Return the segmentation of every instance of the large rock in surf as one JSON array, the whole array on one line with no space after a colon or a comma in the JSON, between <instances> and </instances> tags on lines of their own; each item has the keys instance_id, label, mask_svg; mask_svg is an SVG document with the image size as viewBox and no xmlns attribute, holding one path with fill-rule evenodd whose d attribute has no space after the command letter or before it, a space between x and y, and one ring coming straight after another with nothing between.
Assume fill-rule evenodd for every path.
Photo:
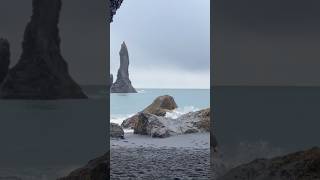
<instances>
[{"instance_id":1,"label":"large rock in surf","mask_svg":"<svg viewBox=\"0 0 320 180\"><path fill-rule=\"evenodd\" d=\"M117 78L117 80L113 84L111 88L111 93L135 93L137 92L133 87L129 78L129 70L128 72L129 64L129 56L126 44L123 42L121 46L121 49L119 53L120 57L120 67L118 71Z\"/></svg>"},{"instance_id":2,"label":"large rock in surf","mask_svg":"<svg viewBox=\"0 0 320 180\"><path fill-rule=\"evenodd\" d=\"M19 62L11 69L10 69L6 78L2 85L0 93L1 98L16 99L58 99L87 98L80 88L70 76L68 70L68 65L61 55L60 46L60 41L58 25L60 12L62 4L61 0L33 0L33 13L30 21L25 30L23 44L23 51Z\"/></svg>"},{"instance_id":3,"label":"large rock in surf","mask_svg":"<svg viewBox=\"0 0 320 180\"><path fill-rule=\"evenodd\" d=\"M177 105L173 97L168 95L163 95L165 96L160 96L155 99L152 104L151 104L139 113L145 113L153 114L159 116L165 116L166 112L171 111L177 108ZM124 128L134 128L136 122L138 122L139 118L139 114L138 112L137 114L123 121L122 125L120 125Z\"/></svg>"},{"instance_id":4,"label":"large rock in surf","mask_svg":"<svg viewBox=\"0 0 320 180\"><path fill-rule=\"evenodd\" d=\"M10 47L9 43L6 39L0 38L0 84L2 83L6 76L8 72L10 63Z\"/></svg>"},{"instance_id":5,"label":"large rock in surf","mask_svg":"<svg viewBox=\"0 0 320 180\"><path fill-rule=\"evenodd\" d=\"M124 0L109 0L109 17L108 21L110 24L113 20L113 17L116 13L117 9L119 9L123 1Z\"/></svg>"},{"instance_id":6,"label":"large rock in surf","mask_svg":"<svg viewBox=\"0 0 320 180\"><path fill-rule=\"evenodd\" d=\"M134 134L148 135L152 137L164 138L170 136L170 132L169 128L165 125L167 120L165 117L156 116L152 114L146 113L139 113L137 122L135 125L134 130Z\"/></svg>"},{"instance_id":7,"label":"large rock in surf","mask_svg":"<svg viewBox=\"0 0 320 180\"><path fill-rule=\"evenodd\" d=\"M168 117L157 116L153 114L147 113L139 113L138 120L135 124L134 131L135 134L148 135L152 137L161 137L159 138L167 137L172 135L181 134L185 134L203 132L210 132L210 108L202 110L188 113L183 115L176 119L166 118Z\"/></svg>"},{"instance_id":8,"label":"large rock in surf","mask_svg":"<svg viewBox=\"0 0 320 180\"><path fill-rule=\"evenodd\" d=\"M113 123L110 123L110 137L113 138L124 138L124 132L122 128L122 127L117 124Z\"/></svg>"},{"instance_id":9,"label":"large rock in surf","mask_svg":"<svg viewBox=\"0 0 320 180\"><path fill-rule=\"evenodd\" d=\"M110 168L109 164L110 158L109 152L102 156L93 160L89 161L87 165L72 172L67 176L62 178L57 179L59 180L104 180L109 179L110 173Z\"/></svg>"},{"instance_id":10,"label":"large rock in surf","mask_svg":"<svg viewBox=\"0 0 320 180\"><path fill-rule=\"evenodd\" d=\"M258 159L251 162L247 164L241 165L233 169L228 172L223 176L217 179L222 180L291 180L295 179L304 180L311 180L320 179L320 148L315 147L309 150L298 152L283 156L270 159Z\"/></svg>"}]
</instances>

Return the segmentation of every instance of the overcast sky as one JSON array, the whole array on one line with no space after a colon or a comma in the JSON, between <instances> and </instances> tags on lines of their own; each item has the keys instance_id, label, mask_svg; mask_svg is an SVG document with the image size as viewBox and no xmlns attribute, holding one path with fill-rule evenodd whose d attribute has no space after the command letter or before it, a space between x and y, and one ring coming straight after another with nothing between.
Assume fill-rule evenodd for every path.
<instances>
[{"instance_id":1,"label":"overcast sky","mask_svg":"<svg viewBox=\"0 0 320 180\"><path fill-rule=\"evenodd\" d=\"M295 0L216 0L213 6L214 18L213 37L214 35L214 80L215 84L224 85L315 85L320 85L320 12L320 0L306 0L308 1Z\"/></svg>"},{"instance_id":2,"label":"overcast sky","mask_svg":"<svg viewBox=\"0 0 320 180\"><path fill-rule=\"evenodd\" d=\"M129 72L132 83L134 87L163 88L209 88L210 84L210 0L152 0L125 0L114 18L114 22L111 25L111 47L110 51L111 61L111 72L115 77L119 66L119 52L122 42L125 41L129 50L130 62Z\"/></svg>"}]
</instances>

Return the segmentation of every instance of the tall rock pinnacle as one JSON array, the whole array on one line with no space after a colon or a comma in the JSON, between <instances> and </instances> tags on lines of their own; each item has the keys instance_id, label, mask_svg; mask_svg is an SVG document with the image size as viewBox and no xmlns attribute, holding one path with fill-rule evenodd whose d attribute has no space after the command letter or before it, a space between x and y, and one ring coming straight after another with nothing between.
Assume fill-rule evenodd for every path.
<instances>
[{"instance_id":1,"label":"tall rock pinnacle","mask_svg":"<svg viewBox=\"0 0 320 180\"><path fill-rule=\"evenodd\" d=\"M5 78L7 74L9 69L10 59L10 47L9 42L5 39L0 38L0 84L2 83Z\"/></svg>"},{"instance_id":2,"label":"tall rock pinnacle","mask_svg":"<svg viewBox=\"0 0 320 180\"><path fill-rule=\"evenodd\" d=\"M24 38L22 46L23 50L20 60L9 72L1 87L0 94L1 98L16 99L59 99L86 98L86 96L81 89L70 76L68 70L68 65L61 55L60 46L60 41L58 25L59 21L59 16L62 4L61 0L33 0L33 13L31 19L26 28L24 34Z\"/></svg>"},{"instance_id":3,"label":"tall rock pinnacle","mask_svg":"<svg viewBox=\"0 0 320 180\"><path fill-rule=\"evenodd\" d=\"M129 66L129 56L126 44L123 42L121 46L121 49L119 53L120 57L120 67L118 71L117 78L116 82L112 85L111 89L111 93L135 93L137 92L133 87L129 78L129 74L128 70Z\"/></svg>"}]
</instances>

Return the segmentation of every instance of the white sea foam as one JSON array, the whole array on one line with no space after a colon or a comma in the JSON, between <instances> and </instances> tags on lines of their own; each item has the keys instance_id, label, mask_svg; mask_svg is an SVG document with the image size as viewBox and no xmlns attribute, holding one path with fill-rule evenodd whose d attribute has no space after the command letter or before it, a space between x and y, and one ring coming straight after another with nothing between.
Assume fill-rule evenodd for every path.
<instances>
[{"instance_id":1,"label":"white sea foam","mask_svg":"<svg viewBox=\"0 0 320 180\"><path fill-rule=\"evenodd\" d=\"M115 123L119 125L121 125L124 120L134 115L134 114L121 115L119 114L113 115L111 114L110 122Z\"/></svg>"},{"instance_id":2,"label":"white sea foam","mask_svg":"<svg viewBox=\"0 0 320 180\"><path fill-rule=\"evenodd\" d=\"M147 91L140 89L142 90L137 90L138 93L145 93Z\"/></svg>"},{"instance_id":3,"label":"white sea foam","mask_svg":"<svg viewBox=\"0 0 320 180\"><path fill-rule=\"evenodd\" d=\"M193 106L184 106L186 107L178 108L170 112L168 112L166 113L166 117L169 118L175 119L179 117L184 114L191 112L194 112L199 110L199 109Z\"/></svg>"}]
</instances>

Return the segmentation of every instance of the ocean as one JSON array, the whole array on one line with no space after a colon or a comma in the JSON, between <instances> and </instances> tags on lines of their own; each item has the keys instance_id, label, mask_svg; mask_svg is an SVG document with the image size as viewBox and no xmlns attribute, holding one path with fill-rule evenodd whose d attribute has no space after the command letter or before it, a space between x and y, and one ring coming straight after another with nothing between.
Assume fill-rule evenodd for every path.
<instances>
[{"instance_id":1,"label":"ocean","mask_svg":"<svg viewBox=\"0 0 320 180\"><path fill-rule=\"evenodd\" d=\"M210 107L210 89L137 89L138 93L123 94L121 93L112 93L110 97L110 117L111 117L110 121L119 124L121 124L123 120L141 111L150 104L159 96L165 95L169 95L173 97L178 107L174 112L168 114L169 117L175 118L185 113L202 109Z\"/></svg>"},{"instance_id":2,"label":"ocean","mask_svg":"<svg viewBox=\"0 0 320 180\"><path fill-rule=\"evenodd\" d=\"M0 100L0 141L1 145L0 152L0 178L14 176L18 177L24 180L34 179L45 180L49 180L66 175L70 171L85 165L88 161L104 154L108 150L107 125L107 98L109 97L106 92L105 86L84 86L83 89L90 99L74 100Z\"/></svg>"},{"instance_id":3,"label":"ocean","mask_svg":"<svg viewBox=\"0 0 320 180\"><path fill-rule=\"evenodd\" d=\"M216 136L221 147L225 152L225 156L233 156L235 161L239 160L244 162L259 158L271 157L286 153L307 149L316 146L320 146L320 133L319 129L320 125L320 87L275 87L262 86L258 87L225 86L214 87L213 106Z\"/></svg>"}]
</instances>

